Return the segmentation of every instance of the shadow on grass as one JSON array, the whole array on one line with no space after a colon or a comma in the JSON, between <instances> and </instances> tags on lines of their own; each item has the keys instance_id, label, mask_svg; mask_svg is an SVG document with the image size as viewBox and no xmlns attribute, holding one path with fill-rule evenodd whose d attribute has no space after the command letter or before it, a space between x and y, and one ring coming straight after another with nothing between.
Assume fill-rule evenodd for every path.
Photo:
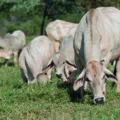
<instances>
[{"instance_id":1,"label":"shadow on grass","mask_svg":"<svg viewBox=\"0 0 120 120\"><path fill-rule=\"evenodd\" d=\"M15 66L13 62L9 62L8 65L9 66Z\"/></svg>"},{"instance_id":2,"label":"shadow on grass","mask_svg":"<svg viewBox=\"0 0 120 120\"><path fill-rule=\"evenodd\" d=\"M76 103L81 102L85 99L83 99L84 97L83 96L85 95L85 91L84 90L83 95L79 94L81 93L79 88L76 92L75 90L74 92L73 87L71 84L61 83L62 84L58 84L57 87L61 89L65 89L67 92L69 96L70 102Z\"/></svg>"},{"instance_id":3,"label":"shadow on grass","mask_svg":"<svg viewBox=\"0 0 120 120\"><path fill-rule=\"evenodd\" d=\"M16 89L21 89L23 87L29 85L27 83L23 83L19 84L17 83L13 85L13 88Z\"/></svg>"},{"instance_id":4,"label":"shadow on grass","mask_svg":"<svg viewBox=\"0 0 120 120\"><path fill-rule=\"evenodd\" d=\"M10 62L6 65L9 66L15 66L13 62ZM5 63L4 62L0 62L0 67L5 66Z\"/></svg>"},{"instance_id":5,"label":"shadow on grass","mask_svg":"<svg viewBox=\"0 0 120 120\"><path fill-rule=\"evenodd\" d=\"M57 87L61 89L65 89L67 92L69 96L70 102L74 103L78 103L87 104L85 103L89 104L94 105L93 100L92 102L93 97L91 92L87 90L88 91L83 90L83 88L81 88L76 91L73 90L73 85L64 83L60 83L62 84L58 84ZM81 89L84 91L82 93L84 94L81 94Z\"/></svg>"},{"instance_id":6,"label":"shadow on grass","mask_svg":"<svg viewBox=\"0 0 120 120\"><path fill-rule=\"evenodd\" d=\"M5 64L0 62L0 67L5 66L3 65Z\"/></svg>"}]
</instances>

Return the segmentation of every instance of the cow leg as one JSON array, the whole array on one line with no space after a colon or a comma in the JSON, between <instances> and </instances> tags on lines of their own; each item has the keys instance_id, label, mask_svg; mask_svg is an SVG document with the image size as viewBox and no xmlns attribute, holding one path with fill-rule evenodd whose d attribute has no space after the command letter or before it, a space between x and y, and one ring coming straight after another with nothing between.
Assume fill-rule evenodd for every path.
<instances>
[{"instance_id":1,"label":"cow leg","mask_svg":"<svg viewBox=\"0 0 120 120\"><path fill-rule=\"evenodd\" d=\"M116 92L120 92L120 57L116 64L116 75L118 80Z\"/></svg>"},{"instance_id":2,"label":"cow leg","mask_svg":"<svg viewBox=\"0 0 120 120\"><path fill-rule=\"evenodd\" d=\"M14 65L18 64L17 63L18 51L13 53L14 55Z\"/></svg>"},{"instance_id":3,"label":"cow leg","mask_svg":"<svg viewBox=\"0 0 120 120\"><path fill-rule=\"evenodd\" d=\"M68 80L70 76L69 73L68 65L66 63L65 65L62 75L63 73L63 79L64 81L68 81L69 82Z\"/></svg>"},{"instance_id":4,"label":"cow leg","mask_svg":"<svg viewBox=\"0 0 120 120\"><path fill-rule=\"evenodd\" d=\"M85 81L84 86L84 90L87 90L88 83L89 82Z\"/></svg>"},{"instance_id":5,"label":"cow leg","mask_svg":"<svg viewBox=\"0 0 120 120\"><path fill-rule=\"evenodd\" d=\"M62 76L63 82L68 82L68 79L66 77L64 73L63 74Z\"/></svg>"},{"instance_id":6,"label":"cow leg","mask_svg":"<svg viewBox=\"0 0 120 120\"><path fill-rule=\"evenodd\" d=\"M59 52L60 44L60 42L56 41L54 41L55 52Z\"/></svg>"},{"instance_id":7,"label":"cow leg","mask_svg":"<svg viewBox=\"0 0 120 120\"><path fill-rule=\"evenodd\" d=\"M51 67L47 72L48 79L51 81L52 69L54 67Z\"/></svg>"},{"instance_id":8,"label":"cow leg","mask_svg":"<svg viewBox=\"0 0 120 120\"><path fill-rule=\"evenodd\" d=\"M116 65L116 61L114 60L115 61L111 62L111 65L114 66Z\"/></svg>"},{"instance_id":9,"label":"cow leg","mask_svg":"<svg viewBox=\"0 0 120 120\"><path fill-rule=\"evenodd\" d=\"M8 59L5 59L4 63L3 63L7 68L8 64Z\"/></svg>"},{"instance_id":10,"label":"cow leg","mask_svg":"<svg viewBox=\"0 0 120 120\"><path fill-rule=\"evenodd\" d=\"M67 79L68 77L69 79L69 71L67 67L68 66L65 66L64 73Z\"/></svg>"},{"instance_id":11,"label":"cow leg","mask_svg":"<svg viewBox=\"0 0 120 120\"><path fill-rule=\"evenodd\" d=\"M27 73L28 77L28 84L32 84L37 83L37 80L35 76L33 76L33 73L29 73L31 72Z\"/></svg>"}]
</instances>

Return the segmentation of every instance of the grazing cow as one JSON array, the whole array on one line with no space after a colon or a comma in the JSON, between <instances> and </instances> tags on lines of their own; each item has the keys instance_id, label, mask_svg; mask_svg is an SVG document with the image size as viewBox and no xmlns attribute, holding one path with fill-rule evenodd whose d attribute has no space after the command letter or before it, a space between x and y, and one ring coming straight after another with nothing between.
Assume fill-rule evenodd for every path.
<instances>
[{"instance_id":1,"label":"grazing cow","mask_svg":"<svg viewBox=\"0 0 120 120\"><path fill-rule=\"evenodd\" d=\"M11 56L13 54L14 56L14 64L17 64L17 59L18 53L24 46L26 42L25 34L20 30L16 30L18 31L14 31L12 34L8 33L0 40L0 47L1 47L4 49L2 50L0 52L2 51L2 53L0 53L0 55L1 55L3 56L0 56L1 57L3 57L6 55L3 55L4 52L5 54L12 53L8 55L10 56L7 60L7 57L6 60L5 64L7 65L8 60ZM8 53L5 53L6 51Z\"/></svg>"},{"instance_id":2,"label":"grazing cow","mask_svg":"<svg viewBox=\"0 0 120 120\"><path fill-rule=\"evenodd\" d=\"M40 76L41 74L41 77L45 79L46 82L47 80L47 78L45 78L45 74L43 77L43 69L47 66L48 62L53 55L54 53L54 49L53 44L51 40L45 36L39 36L35 38L24 48L23 49L20 55L19 60L20 68L22 77L25 83L26 81L28 84L32 83L36 83L41 81ZM51 79L51 73L52 69L51 68L49 72L48 70L48 79Z\"/></svg>"},{"instance_id":3,"label":"grazing cow","mask_svg":"<svg viewBox=\"0 0 120 120\"><path fill-rule=\"evenodd\" d=\"M105 102L105 79L112 81L113 81L118 84L117 85L117 92L120 92L120 81L119 74L117 71L117 78L106 68L109 63L110 62L114 60L120 56L120 47L119 49L120 43L120 11L117 9L113 7L101 7L96 9L92 9L85 14L81 20L77 28L75 35L74 44L73 42L75 53L75 60L77 68L78 71L81 72L74 84L73 88L76 90L81 87L84 86L85 81L88 81L92 90L94 97L94 103L101 103ZM119 61L116 67L118 71L120 67L118 66L120 63Z\"/></svg>"},{"instance_id":4,"label":"grazing cow","mask_svg":"<svg viewBox=\"0 0 120 120\"><path fill-rule=\"evenodd\" d=\"M60 20L56 20L52 22L47 25L46 30L47 36L52 40L54 44L55 50L57 53L59 50L60 44L64 37L71 35L74 36L76 29L78 25L79 24L75 24L73 23L67 22Z\"/></svg>"},{"instance_id":5,"label":"grazing cow","mask_svg":"<svg viewBox=\"0 0 120 120\"><path fill-rule=\"evenodd\" d=\"M72 72L76 70L74 59L74 55L73 42L73 37L71 36L67 36L69 37L65 37L62 42L60 47L60 51L55 54L50 60L48 64L48 66L54 66L56 75L58 78L62 78L64 82L71 82L71 80L74 79L70 77L70 76ZM72 79L70 80L69 78L70 78ZM74 76L73 74L72 76Z\"/></svg>"}]
</instances>

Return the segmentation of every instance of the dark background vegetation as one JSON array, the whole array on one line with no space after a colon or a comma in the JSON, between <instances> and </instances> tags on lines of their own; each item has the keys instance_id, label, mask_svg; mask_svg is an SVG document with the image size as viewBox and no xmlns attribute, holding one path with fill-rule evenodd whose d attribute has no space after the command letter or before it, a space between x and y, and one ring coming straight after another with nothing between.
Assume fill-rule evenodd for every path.
<instances>
[{"instance_id":1,"label":"dark background vegetation","mask_svg":"<svg viewBox=\"0 0 120 120\"><path fill-rule=\"evenodd\" d=\"M46 25L51 21L58 19L65 20L71 22L78 23L83 15L91 8L95 8L101 6L114 6L118 8L120 8L120 0L0 0L0 34L3 35L8 32L12 32L18 29L20 29L24 31L28 36L35 35L44 34Z\"/></svg>"}]
</instances>

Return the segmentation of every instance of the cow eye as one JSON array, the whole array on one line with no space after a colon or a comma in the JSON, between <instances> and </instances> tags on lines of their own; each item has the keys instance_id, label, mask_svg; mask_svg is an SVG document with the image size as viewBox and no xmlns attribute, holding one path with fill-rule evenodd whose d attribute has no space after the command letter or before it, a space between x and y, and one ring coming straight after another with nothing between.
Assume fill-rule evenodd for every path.
<instances>
[{"instance_id":1,"label":"cow eye","mask_svg":"<svg viewBox=\"0 0 120 120\"><path fill-rule=\"evenodd\" d=\"M65 64L65 62L62 63Z\"/></svg>"}]
</instances>

